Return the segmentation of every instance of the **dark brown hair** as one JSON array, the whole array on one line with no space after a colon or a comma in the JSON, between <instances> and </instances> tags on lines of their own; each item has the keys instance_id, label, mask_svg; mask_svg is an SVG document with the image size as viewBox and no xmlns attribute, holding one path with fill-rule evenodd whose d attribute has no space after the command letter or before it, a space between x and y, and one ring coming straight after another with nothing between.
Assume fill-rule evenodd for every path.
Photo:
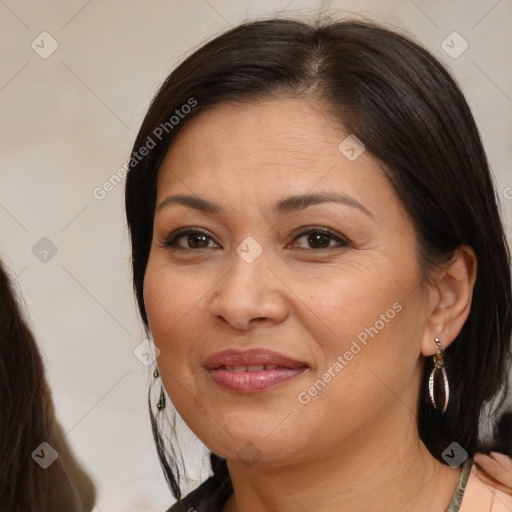
<instances>
[{"instance_id":1,"label":"dark brown hair","mask_svg":"<svg viewBox=\"0 0 512 512\"><path fill-rule=\"evenodd\" d=\"M88 475L81 469L63 438L63 433L55 417L53 400L45 376L44 366L35 340L23 316L12 284L2 262L0 261L0 470L0 511L5 512L67 512L92 510L95 497L95 488ZM58 457L46 470L37 464L31 454L44 442L48 443L58 452Z\"/></svg>"},{"instance_id":2,"label":"dark brown hair","mask_svg":"<svg viewBox=\"0 0 512 512\"><path fill-rule=\"evenodd\" d=\"M472 247L478 259L478 271L470 314L458 337L446 350L446 365L450 386L450 402L444 415L433 409L428 402L428 376L433 367L432 357L425 358L418 412L418 426L421 439L435 458L442 461L441 453L454 439L471 455L486 448L479 437L479 422L483 405L496 398L502 390L500 408L507 392L507 374L511 359L510 345L512 322L510 258L491 174L476 124L462 92L448 71L427 51L409 37L370 22L349 20L311 24L294 20L273 19L245 23L222 34L201 47L179 65L167 78L152 102L134 144L126 183L125 203L132 248L133 284L140 312L147 331L148 322L143 299L143 282L152 239L158 172L163 159L177 134L191 119L212 106L226 101L251 102L277 95L309 97L317 102L365 144L367 150L382 163L387 176L414 222L418 239L418 251L426 277L432 269L448 262L456 249L465 243ZM175 497L180 499L179 478L173 452L168 449L152 415L155 438L161 462ZM168 129L143 158L137 152L173 114L192 98L198 104L173 127ZM226 475L225 461L211 454L214 474Z\"/></svg>"},{"instance_id":3,"label":"dark brown hair","mask_svg":"<svg viewBox=\"0 0 512 512\"><path fill-rule=\"evenodd\" d=\"M9 280L2 266L0 266L0 390L2 409L0 413L1 464L0 477L0 502L3 510L32 512L38 510L46 510L46 504L40 500L48 486L48 473L35 463L31 455L39 444L50 439L51 424L48 419L48 394L43 377L44 373L43 365L31 333L21 315Z\"/></svg>"}]
</instances>

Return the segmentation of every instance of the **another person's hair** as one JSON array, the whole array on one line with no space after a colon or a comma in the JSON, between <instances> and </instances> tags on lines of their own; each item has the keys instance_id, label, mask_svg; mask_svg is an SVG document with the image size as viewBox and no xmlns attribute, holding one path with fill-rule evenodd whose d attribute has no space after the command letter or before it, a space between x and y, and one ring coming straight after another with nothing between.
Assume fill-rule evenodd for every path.
<instances>
[{"instance_id":1,"label":"another person's hair","mask_svg":"<svg viewBox=\"0 0 512 512\"><path fill-rule=\"evenodd\" d=\"M245 23L222 34L201 47L185 60L169 75L152 101L133 146L126 183L125 198L126 214L131 237L133 284L141 316L148 334L148 322L143 299L143 282L151 246L159 169L169 148L179 132L196 116L215 105L225 102L249 102L282 97L306 98L318 105L364 143L367 151L380 161L389 180L412 219L417 233L418 252L424 276L428 280L432 270L448 263L455 250L465 243L472 247L478 259L478 271L470 314L458 337L446 350L446 366L450 387L450 402L444 416L431 407L428 400L428 377L433 367L432 357L425 358L417 418L420 437L433 456L444 463L441 453L455 440L471 455L485 448L479 436L479 423L483 404L495 402L501 389L503 394L491 418L501 406L508 390L507 375L511 359L510 347L512 320L510 257L492 177L477 127L469 107L458 85L442 64L411 38L373 23L352 20L322 22L315 25L295 20L273 19ZM151 415L156 444L162 466L175 497L180 499L179 474L174 450L167 446L164 433ZM211 453L212 471L221 478L227 474L225 460ZM151 140L151 149L139 152ZM181 108L193 100L194 108Z\"/></svg>"},{"instance_id":2,"label":"another person's hair","mask_svg":"<svg viewBox=\"0 0 512 512\"><path fill-rule=\"evenodd\" d=\"M483 448L482 453L488 454L492 451L499 452L512 457L512 409L508 409L503 411L498 421L494 424L493 437Z\"/></svg>"},{"instance_id":3,"label":"another person's hair","mask_svg":"<svg viewBox=\"0 0 512 512\"><path fill-rule=\"evenodd\" d=\"M89 477L79 465L66 442L60 425L55 417L53 400L45 376L44 366L35 340L29 327L22 314L22 309L3 263L0 261L0 478L0 511L6 512L84 512L92 510L95 497L95 488ZM47 442L58 452L58 458L44 470L31 455L42 442Z\"/></svg>"}]
</instances>

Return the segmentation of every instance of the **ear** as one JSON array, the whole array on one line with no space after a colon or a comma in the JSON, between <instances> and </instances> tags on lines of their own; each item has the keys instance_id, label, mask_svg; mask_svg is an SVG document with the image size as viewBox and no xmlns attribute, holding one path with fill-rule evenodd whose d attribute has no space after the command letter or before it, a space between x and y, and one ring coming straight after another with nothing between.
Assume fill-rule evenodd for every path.
<instances>
[{"instance_id":1,"label":"ear","mask_svg":"<svg viewBox=\"0 0 512 512\"><path fill-rule=\"evenodd\" d=\"M447 267L434 273L432 284L428 294L429 310L430 314L427 319L427 326L422 342L420 351L425 356L433 355L437 351L434 337L438 337L445 348L456 339L469 315L471 307L473 293L477 272L477 258L472 248L468 246L461 246L456 250L450 263Z\"/></svg>"}]
</instances>

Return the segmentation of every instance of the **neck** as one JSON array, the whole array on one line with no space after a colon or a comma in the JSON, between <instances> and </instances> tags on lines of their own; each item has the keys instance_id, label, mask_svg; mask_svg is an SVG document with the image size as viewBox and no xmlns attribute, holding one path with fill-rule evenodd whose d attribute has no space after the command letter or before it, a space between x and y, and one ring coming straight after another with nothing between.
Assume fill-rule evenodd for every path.
<instances>
[{"instance_id":1,"label":"neck","mask_svg":"<svg viewBox=\"0 0 512 512\"><path fill-rule=\"evenodd\" d=\"M415 420L416 415L400 400L395 400L395 409L383 411L364 427L358 429L352 436L314 459L284 466L247 467L238 461L227 461L234 490L223 512L281 512L322 510L322 512L349 512L393 510L403 512L443 512L449 503L461 472L461 468L454 469L438 461L428 451L419 438Z\"/></svg>"}]
</instances>

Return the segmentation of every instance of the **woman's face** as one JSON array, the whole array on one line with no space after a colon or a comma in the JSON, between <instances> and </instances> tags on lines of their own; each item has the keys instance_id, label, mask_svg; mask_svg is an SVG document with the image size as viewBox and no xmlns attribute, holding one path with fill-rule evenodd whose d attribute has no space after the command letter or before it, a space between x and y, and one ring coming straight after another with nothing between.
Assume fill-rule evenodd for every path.
<instances>
[{"instance_id":1,"label":"woman's face","mask_svg":"<svg viewBox=\"0 0 512 512\"><path fill-rule=\"evenodd\" d=\"M144 299L154 342L161 352L157 361L167 392L180 415L210 450L232 461L268 465L320 458L373 438L383 429L405 424L411 427L417 400L422 339L430 335L426 311L427 295L422 283L413 225L376 160L344 131L319 113L312 102L288 98L250 104L221 104L191 120L173 143L160 170L152 245L144 283ZM189 199L173 200L168 198L179 193ZM184 228L196 230L196 234L183 234ZM338 200L319 200L335 194Z\"/></svg>"}]
</instances>

